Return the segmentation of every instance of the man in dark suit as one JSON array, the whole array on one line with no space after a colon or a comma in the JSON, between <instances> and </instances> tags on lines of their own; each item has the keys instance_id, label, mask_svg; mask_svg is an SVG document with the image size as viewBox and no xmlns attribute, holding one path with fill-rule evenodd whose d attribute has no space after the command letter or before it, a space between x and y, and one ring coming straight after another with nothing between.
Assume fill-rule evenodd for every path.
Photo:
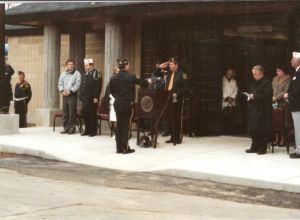
<instances>
[{"instance_id":1,"label":"man in dark suit","mask_svg":"<svg viewBox=\"0 0 300 220\"><path fill-rule=\"evenodd\" d=\"M294 125L294 129L296 148L295 153L291 154L290 153L290 158L295 159L296 159L300 158L300 53L294 51L293 56L291 63L292 67L295 69L295 73L292 76L292 81L291 81L288 93L285 93L284 96L285 99L288 100L290 111L291 109Z\"/></svg>"},{"instance_id":2,"label":"man in dark suit","mask_svg":"<svg viewBox=\"0 0 300 220\"><path fill-rule=\"evenodd\" d=\"M174 58L170 58L169 61L162 64L158 67L164 69L168 67L168 71L166 79L166 88L169 93L169 102L171 111L169 116L171 125L171 139L165 142L168 143L173 143L174 145L182 143L182 117L183 105L184 95L187 90L187 74L182 71L183 70L178 69L178 60Z\"/></svg>"},{"instance_id":3,"label":"man in dark suit","mask_svg":"<svg viewBox=\"0 0 300 220\"><path fill-rule=\"evenodd\" d=\"M118 62L119 73L112 76L110 80L110 92L115 99L114 107L116 114L117 120L116 137L116 141L117 153L121 153L126 154L135 152L135 149L130 149L128 145L129 131L130 119L131 121L133 103L135 98L135 84L146 84L146 82L141 80L137 78L135 74L129 73L129 61L126 59L120 59L116 62Z\"/></svg>"},{"instance_id":4,"label":"man in dark suit","mask_svg":"<svg viewBox=\"0 0 300 220\"><path fill-rule=\"evenodd\" d=\"M97 105L99 101L99 98L101 90L99 81L101 81L101 76L98 71L94 68L93 61L93 59L84 59L84 63L85 73L82 77L82 81L80 87L80 89L79 98L82 103L82 113L85 125L85 131L80 135L84 136L88 135L90 137L94 137L97 133Z\"/></svg>"}]
</instances>

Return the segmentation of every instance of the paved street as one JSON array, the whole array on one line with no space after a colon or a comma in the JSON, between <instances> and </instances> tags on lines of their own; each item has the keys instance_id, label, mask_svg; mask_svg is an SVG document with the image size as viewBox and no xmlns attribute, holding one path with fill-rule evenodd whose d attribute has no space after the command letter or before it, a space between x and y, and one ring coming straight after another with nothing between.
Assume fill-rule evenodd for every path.
<instances>
[{"instance_id":1,"label":"paved street","mask_svg":"<svg viewBox=\"0 0 300 220\"><path fill-rule=\"evenodd\" d=\"M255 154L246 154L244 150L250 146L250 139L248 138L226 136L190 138L184 137L183 144L174 146L169 144L164 143L166 138L159 136L159 146L157 149L151 148L143 148L136 146L136 139L132 138L129 145L137 151L133 154L127 155L116 154L115 149L115 140L108 135L97 136L92 138L88 137L83 137L78 134L72 135L62 135L58 132L62 129L58 127L55 133L52 128L46 127L34 127L32 128L20 129L20 133L13 135L4 135L0 136L0 151L21 154L25 154L49 159L53 159L103 168L139 172L157 172L173 176L212 181L231 184L249 186L254 186L259 188L274 189L300 193L300 160L291 160L288 156L285 148L276 147L274 154L270 153L259 156Z\"/></svg>"},{"instance_id":2,"label":"paved street","mask_svg":"<svg viewBox=\"0 0 300 220\"><path fill-rule=\"evenodd\" d=\"M156 174L128 173L73 164L21 156L0 158L0 215L0 220L13 219L21 220L60 219L68 220L73 219L177 219L203 219L207 220L214 219L281 219L300 219L300 208L299 195L279 192L264 191L227 185L222 186L218 184L188 179L163 176ZM293 209L279 207L295 207ZM281 200L286 202L280 203Z\"/></svg>"}]
</instances>

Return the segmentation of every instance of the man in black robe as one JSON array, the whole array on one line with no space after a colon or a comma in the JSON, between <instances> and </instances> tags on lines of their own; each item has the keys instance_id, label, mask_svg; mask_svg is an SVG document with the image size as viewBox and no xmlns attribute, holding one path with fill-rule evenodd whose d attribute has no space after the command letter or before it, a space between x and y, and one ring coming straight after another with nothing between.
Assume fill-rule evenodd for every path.
<instances>
[{"instance_id":1,"label":"man in black robe","mask_svg":"<svg viewBox=\"0 0 300 220\"><path fill-rule=\"evenodd\" d=\"M246 153L250 153L265 154L267 150L267 142L270 136L272 127L272 93L273 95L272 85L271 81L264 76L264 70L262 66L256 65L258 66L254 66L252 70L254 81L250 88L248 96L249 110L249 120L248 127L252 141L251 148L246 150Z\"/></svg>"}]
</instances>

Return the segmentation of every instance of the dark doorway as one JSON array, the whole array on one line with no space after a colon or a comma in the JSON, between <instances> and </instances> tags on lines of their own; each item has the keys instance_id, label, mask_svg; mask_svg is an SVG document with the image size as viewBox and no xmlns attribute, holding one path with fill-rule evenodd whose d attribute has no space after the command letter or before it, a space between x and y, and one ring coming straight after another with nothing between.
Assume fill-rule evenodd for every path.
<instances>
[{"instance_id":1,"label":"dark doorway","mask_svg":"<svg viewBox=\"0 0 300 220\"><path fill-rule=\"evenodd\" d=\"M221 114L221 69L220 60L221 56L220 51L220 43L221 35L217 23L211 18L202 18L200 23L199 19L185 18L168 19L144 22L143 35L142 62L142 69L143 73L151 73L153 69L156 60L165 61L170 57L175 56L179 57L179 62L180 68L188 74L191 93L191 102L190 102L192 122L192 130L196 136L207 135L219 135L221 132L221 122L220 118Z\"/></svg>"},{"instance_id":2,"label":"dark doorway","mask_svg":"<svg viewBox=\"0 0 300 220\"><path fill-rule=\"evenodd\" d=\"M247 123L248 119L247 112L247 102L244 96L240 93L247 91L251 83L252 79L252 67L255 65L261 65L264 67L266 76L271 80L276 75L276 69L277 65L282 64L288 64L289 60L288 59L287 54L289 54L288 47L288 42L280 40L252 39L234 37L232 38L227 38L225 37L223 41L223 75L228 68L234 68L236 71L236 78L238 85L239 89L239 93L237 99L237 106L239 110L239 114L237 114L238 120L237 126L235 130L238 131L234 134L242 135L247 133Z\"/></svg>"},{"instance_id":3,"label":"dark doorway","mask_svg":"<svg viewBox=\"0 0 300 220\"><path fill-rule=\"evenodd\" d=\"M240 37L230 37L224 36L223 28L220 21L212 16L194 18L178 17L170 19L145 20L143 24L142 53L142 73L146 74L154 71L155 62L158 60L162 62L167 60L170 56L178 56L180 63L180 68L188 73L190 86L192 92L191 113L193 130L196 136L209 135L222 135L222 78L227 68L232 67L236 69L236 78L238 82L239 90L238 100L240 107L240 117L236 129L238 134L247 134L247 104L241 92L247 91L247 88L252 78L251 70L254 65L262 65L265 69L266 74L271 80L275 73L276 65L288 62L287 54L289 54L287 40L281 40L259 39Z\"/></svg>"}]
</instances>

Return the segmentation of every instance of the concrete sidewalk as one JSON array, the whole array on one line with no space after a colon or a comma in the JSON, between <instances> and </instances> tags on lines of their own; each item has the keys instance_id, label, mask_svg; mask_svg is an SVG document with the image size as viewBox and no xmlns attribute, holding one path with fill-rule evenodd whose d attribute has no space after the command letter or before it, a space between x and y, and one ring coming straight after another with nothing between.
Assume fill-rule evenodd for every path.
<instances>
[{"instance_id":1,"label":"concrete sidewalk","mask_svg":"<svg viewBox=\"0 0 300 220\"><path fill-rule=\"evenodd\" d=\"M26 154L49 159L53 159L95 166L114 169L139 172L157 172L169 175L227 183L241 185L300 193L300 160L290 160L285 149L276 148L274 154L269 153L265 155L247 154L243 152L250 146L250 139L246 138L232 137L225 136L217 137L184 138L183 144L174 146L165 143L165 138L159 137L159 144L158 149L148 148L141 148L136 146L136 139L130 140L130 147L136 149L136 153L127 155L119 154L115 154L115 140L108 136L86 137L82 137L78 134L74 135L63 135L59 134L59 129L54 133L51 128L28 128L24 129L20 129L20 133L16 135L8 135L0 136L0 152L8 152L20 154Z\"/></svg>"}]
</instances>

